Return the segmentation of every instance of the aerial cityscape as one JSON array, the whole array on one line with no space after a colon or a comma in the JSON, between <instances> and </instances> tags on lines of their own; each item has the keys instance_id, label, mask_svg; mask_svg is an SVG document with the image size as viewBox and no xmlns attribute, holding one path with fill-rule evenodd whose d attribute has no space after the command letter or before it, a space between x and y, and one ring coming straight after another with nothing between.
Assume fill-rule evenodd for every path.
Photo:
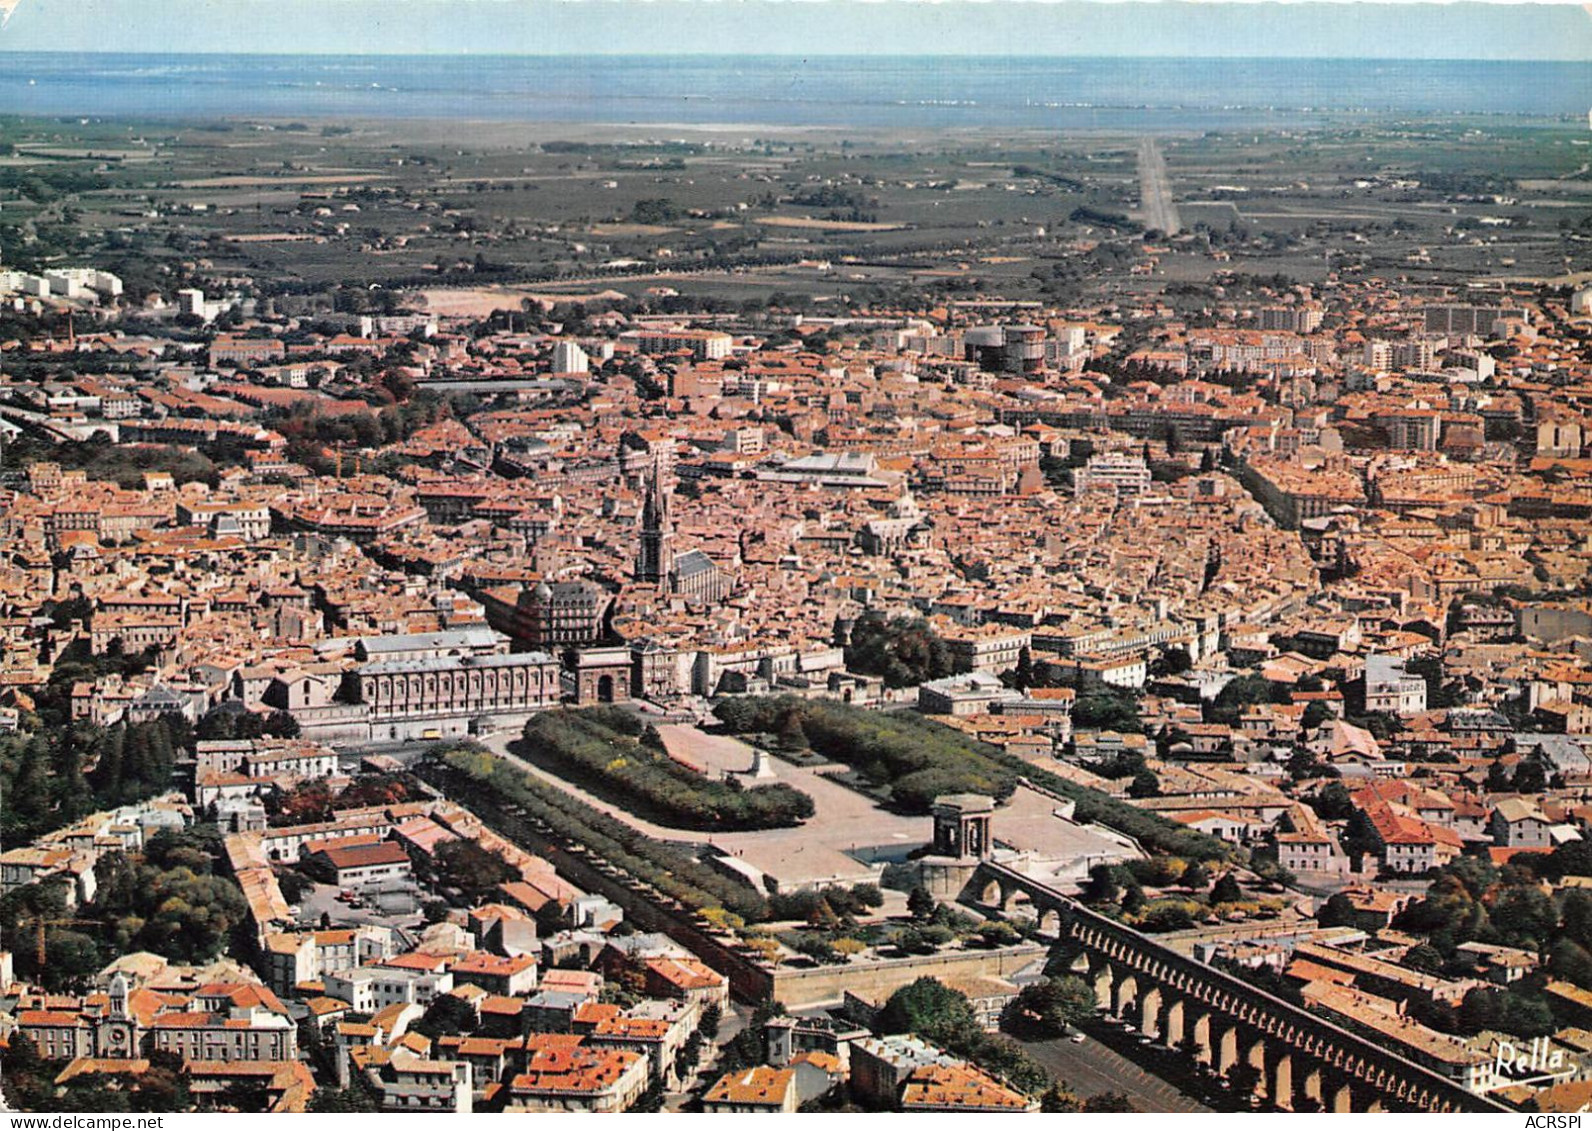
<instances>
[{"instance_id":1,"label":"aerial cityscape","mask_svg":"<svg viewBox=\"0 0 1592 1131\"><path fill-rule=\"evenodd\" d=\"M1592 14L1510 5L1510 25L1562 29L1536 58L1507 34L1474 58L1220 58L1208 49L1089 55L690 53L500 53L367 53L305 23L302 56L238 46L238 28L197 26L191 43L49 46L60 4L11 2L0 42L0 1107L9 1112L1477 1112L1578 1113L1592 1104ZM1248 5L1263 22L1321 18L1301 5Z\"/></svg>"}]
</instances>

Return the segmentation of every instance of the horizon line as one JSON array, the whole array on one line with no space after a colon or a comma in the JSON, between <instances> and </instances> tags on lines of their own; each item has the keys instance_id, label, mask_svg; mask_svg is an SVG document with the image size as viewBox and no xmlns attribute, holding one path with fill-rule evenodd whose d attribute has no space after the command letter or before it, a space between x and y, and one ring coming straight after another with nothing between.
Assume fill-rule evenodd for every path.
<instances>
[{"instance_id":1,"label":"horizon line","mask_svg":"<svg viewBox=\"0 0 1592 1131\"><path fill-rule=\"evenodd\" d=\"M434 58L512 59L631 58L666 59L827 59L881 60L885 59L1126 60L1218 60L1232 62L1316 61L1321 62L1365 62L1403 64L1469 63L1474 64L1560 64L1592 62L1592 55L1494 58L1478 56L1442 56L1303 54L1229 54L1209 52L1017 53L988 50L929 52L832 52L763 50L750 52L718 51L693 52L616 50L606 51L489 51L450 50L397 52L338 50L264 51L201 49L175 51L133 47L109 50L10 48L0 42L0 55L117 57L135 55L166 57L328 58L393 59ZM1402 3L1425 6L1441 0L1370 0L1379 3ZM1158 0L1116 0L1120 2L1154 2ZM1250 2L1278 2L1282 0L1246 0ZM1345 4L1353 0L1323 0Z\"/></svg>"}]
</instances>

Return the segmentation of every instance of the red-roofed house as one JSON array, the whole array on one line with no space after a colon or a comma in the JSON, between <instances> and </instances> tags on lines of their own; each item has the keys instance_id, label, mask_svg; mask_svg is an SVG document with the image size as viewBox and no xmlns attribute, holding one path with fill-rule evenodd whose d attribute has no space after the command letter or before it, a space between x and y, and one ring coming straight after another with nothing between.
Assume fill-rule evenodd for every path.
<instances>
[{"instance_id":1,"label":"red-roofed house","mask_svg":"<svg viewBox=\"0 0 1592 1131\"><path fill-rule=\"evenodd\" d=\"M656 957L645 961L645 988L649 995L697 1000L702 1009L712 1005L723 1011L729 1007L728 980L697 958Z\"/></svg>"},{"instance_id":2,"label":"red-roofed house","mask_svg":"<svg viewBox=\"0 0 1592 1131\"><path fill-rule=\"evenodd\" d=\"M314 853L310 862L339 887L354 888L385 884L407 879L411 873L410 858L401 845L389 840L373 844L359 844L348 846L328 846Z\"/></svg>"}]
</instances>

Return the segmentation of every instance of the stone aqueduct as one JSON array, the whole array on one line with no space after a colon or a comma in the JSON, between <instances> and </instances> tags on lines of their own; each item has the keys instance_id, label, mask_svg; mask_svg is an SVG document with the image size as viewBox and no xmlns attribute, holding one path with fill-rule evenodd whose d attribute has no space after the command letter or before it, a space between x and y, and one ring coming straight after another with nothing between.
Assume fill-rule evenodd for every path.
<instances>
[{"instance_id":1,"label":"stone aqueduct","mask_svg":"<svg viewBox=\"0 0 1592 1131\"><path fill-rule=\"evenodd\" d=\"M1006 911L1021 894L1031 901L1042 930L1082 950L1100 1006L1230 1080L1237 1071L1252 1078L1256 1093L1271 1105L1284 1110L1458 1112L1495 1112L1511 1110L1450 1080L1227 973L1180 954L1142 934L1092 911L1039 881L985 857L965 890L965 899Z\"/></svg>"}]
</instances>

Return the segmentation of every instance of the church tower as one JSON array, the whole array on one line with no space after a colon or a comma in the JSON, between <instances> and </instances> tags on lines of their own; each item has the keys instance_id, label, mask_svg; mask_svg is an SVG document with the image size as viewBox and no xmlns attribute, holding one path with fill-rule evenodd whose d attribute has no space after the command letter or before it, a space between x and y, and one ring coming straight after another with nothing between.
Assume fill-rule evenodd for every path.
<instances>
[{"instance_id":1,"label":"church tower","mask_svg":"<svg viewBox=\"0 0 1592 1131\"><path fill-rule=\"evenodd\" d=\"M641 517L640 548L636 559L635 578L640 583L664 586L669 583L674 567L673 532L668 509L668 493L663 481L661 464L655 462L652 475L649 480Z\"/></svg>"}]
</instances>

